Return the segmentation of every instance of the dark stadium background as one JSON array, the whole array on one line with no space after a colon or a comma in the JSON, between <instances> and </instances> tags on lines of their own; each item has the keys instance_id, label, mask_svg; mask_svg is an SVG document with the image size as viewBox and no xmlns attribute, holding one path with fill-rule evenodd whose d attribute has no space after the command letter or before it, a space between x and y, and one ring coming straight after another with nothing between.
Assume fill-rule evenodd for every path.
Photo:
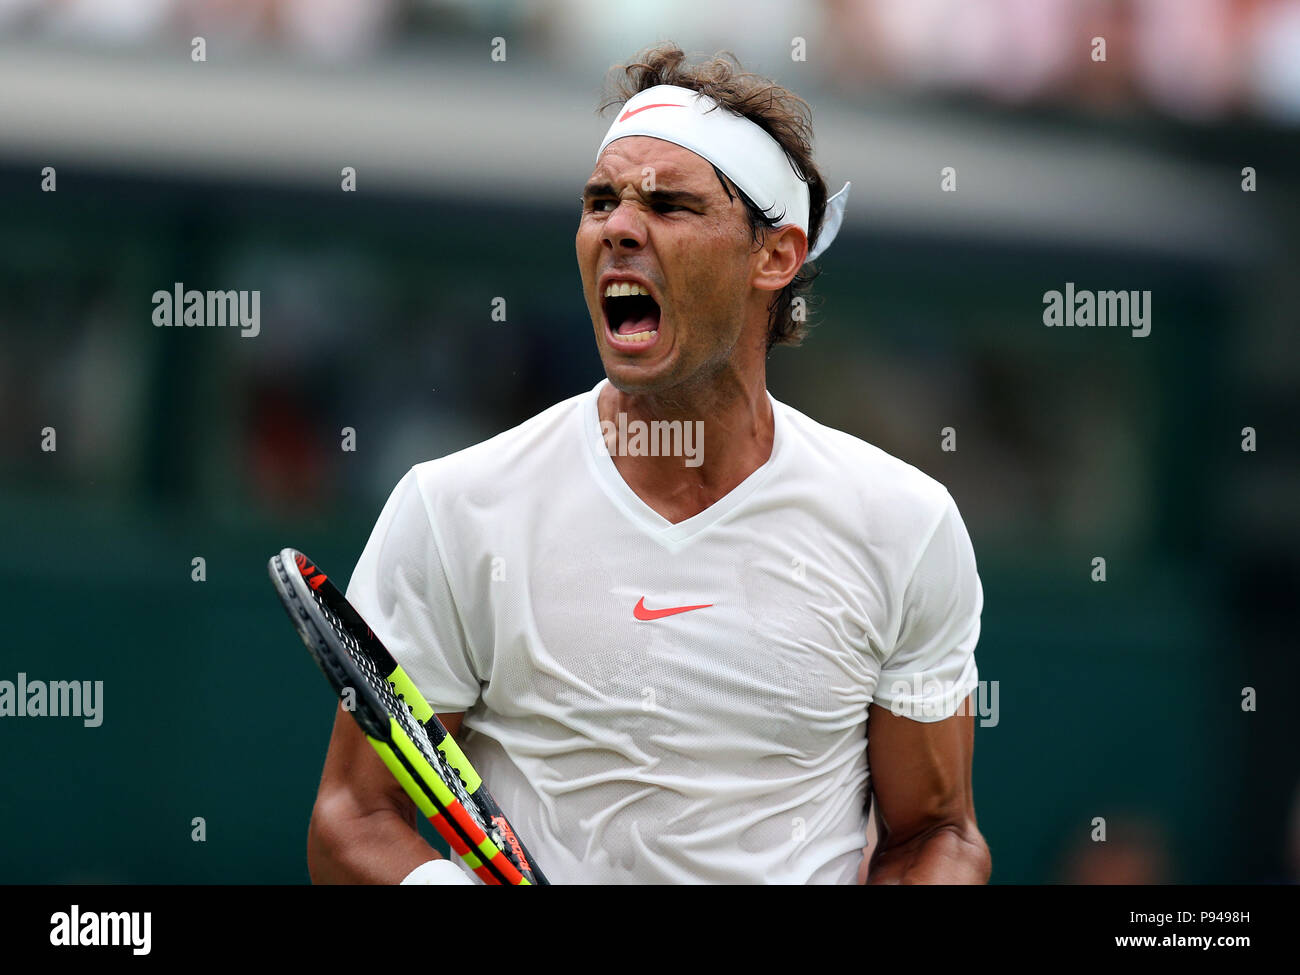
<instances>
[{"instance_id":1,"label":"dark stadium background","mask_svg":"<svg viewBox=\"0 0 1300 975\"><path fill-rule=\"evenodd\" d=\"M104 724L92 730L73 719L0 718L0 882L306 882L305 831L332 719L332 696L287 624L264 575L267 557L292 544L345 580L390 489L409 466L492 435L601 378L572 253L578 194L607 121L593 114L604 69L661 37L698 52L726 48L811 101L828 182L855 181L847 226L822 262L816 329L803 348L775 351L768 380L775 397L904 458L949 486L971 531L986 595L979 676L999 683L999 723L976 729L975 797L998 883L1119 880L1216 883L1300 880L1294 607L1297 586L1298 172L1300 17L1296 3L1059 3L982 5L985 28L1008 40L990 56L950 3L772 4L666 5L656 18L604 15L591 3L338 2L333 19L304 20L298 3L108 5L34 3L0 4L0 679L104 680ZM1082 288L1151 290L1152 335L1042 327L1042 294L1069 281ZM261 290L262 334L152 327L150 295L179 281L192 288ZM357 167L358 193L339 192L341 167ZM939 192L941 167L957 167L958 192ZM1108 36L1107 62L1089 60L1092 36ZM43 166L57 168L57 193L39 191ZM1106 845L1089 842L1094 816L1108 822ZM190 60L192 36L207 37L207 62ZM1257 428L1258 452L1241 451L1242 427ZM341 427L357 429L356 452L339 450ZM1091 582L1091 559L1107 558L1107 582ZM1256 168L1258 191L1241 192L1242 167ZM57 428L57 452L40 451L44 426ZM807 38L807 61L791 60L791 37ZM207 582L191 582L192 557L206 558ZM939 450L945 426L957 428L957 452ZM506 323L489 318L495 296L508 299ZM1244 686L1256 688L1258 710L1242 712ZM506 38L506 61L490 59L495 36ZM206 842L190 840L196 816L206 820Z\"/></svg>"}]
</instances>

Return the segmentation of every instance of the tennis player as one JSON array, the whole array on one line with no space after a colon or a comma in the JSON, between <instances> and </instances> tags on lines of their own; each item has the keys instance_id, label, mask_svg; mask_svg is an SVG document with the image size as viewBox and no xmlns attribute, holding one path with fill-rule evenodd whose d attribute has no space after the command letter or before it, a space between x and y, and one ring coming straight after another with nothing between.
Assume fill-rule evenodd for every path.
<instances>
[{"instance_id":1,"label":"tennis player","mask_svg":"<svg viewBox=\"0 0 1300 975\"><path fill-rule=\"evenodd\" d=\"M940 483L867 443L819 424L767 393L764 364L771 348L802 338L801 296L842 219L848 187L831 199L811 155L811 119L803 100L721 56L692 65L674 44L651 49L617 76L616 113L584 189L575 246L581 281L607 379L491 440L411 469L393 491L356 566L347 595L438 711L553 882L600 883L984 883L992 869L972 800L973 707L982 593L970 540L953 500ZM348 715L338 712L309 832L309 867L316 882L468 883L460 865L441 860L416 831L416 810ZM879 841L863 863L873 799Z\"/></svg>"}]
</instances>

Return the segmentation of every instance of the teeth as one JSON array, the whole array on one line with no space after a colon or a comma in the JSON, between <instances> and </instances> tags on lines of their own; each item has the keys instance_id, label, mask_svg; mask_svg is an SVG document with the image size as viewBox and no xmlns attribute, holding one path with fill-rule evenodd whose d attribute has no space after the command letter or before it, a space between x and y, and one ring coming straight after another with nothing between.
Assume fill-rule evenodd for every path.
<instances>
[{"instance_id":1,"label":"teeth","mask_svg":"<svg viewBox=\"0 0 1300 975\"><path fill-rule=\"evenodd\" d=\"M648 342L657 336L657 330L651 330L642 332L625 335L618 335L619 340L625 342L643 343Z\"/></svg>"},{"instance_id":2,"label":"teeth","mask_svg":"<svg viewBox=\"0 0 1300 975\"><path fill-rule=\"evenodd\" d=\"M625 297L635 295L642 295L649 296L650 294L647 289L639 284L630 282L614 282L606 286L604 297Z\"/></svg>"}]
</instances>

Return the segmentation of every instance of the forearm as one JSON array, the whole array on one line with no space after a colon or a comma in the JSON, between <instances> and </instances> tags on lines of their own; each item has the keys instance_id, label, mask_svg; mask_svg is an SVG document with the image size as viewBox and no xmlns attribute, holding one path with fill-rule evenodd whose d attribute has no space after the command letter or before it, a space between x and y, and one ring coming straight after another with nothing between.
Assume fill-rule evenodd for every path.
<instances>
[{"instance_id":1,"label":"forearm","mask_svg":"<svg viewBox=\"0 0 1300 975\"><path fill-rule=\"evenodd\" d=\"M314 811L308 834L308 866L312 882L318 884L397 884L419 865L440 856L419 834L413 823L396 810L381 810L358 816L335 811Z\"/></svg>"},{"instance_id":2,"label":"forearm","mask_svg":"<svg viewBox=\"0 0 1300 975\"><path fill-rule=\"evenodd\" d=\"M991 856L982 835L973 827L963 829L955 826L945 826L896 844L883 841L872 857L866 884L986 884L991 873Z\"/></svg>"}]
</instances>

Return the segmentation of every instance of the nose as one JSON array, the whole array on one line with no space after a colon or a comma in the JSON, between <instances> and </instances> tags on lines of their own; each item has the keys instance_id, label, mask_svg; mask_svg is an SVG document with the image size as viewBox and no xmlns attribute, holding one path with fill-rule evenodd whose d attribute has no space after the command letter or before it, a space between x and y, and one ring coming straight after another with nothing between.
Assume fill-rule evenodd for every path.
<instances>
[{"instance_id":1,"label":"nose","mask_svg":"<svg viewBox=\"0 0 1300 975\"><path fill-rule=\"evenodd\" d=\"M610 212L603 225L602 242L614 251L635 249L645 245L645 227L638 208L633 202L620 200L617 207Z\"/></svg>"}]
</instances>

